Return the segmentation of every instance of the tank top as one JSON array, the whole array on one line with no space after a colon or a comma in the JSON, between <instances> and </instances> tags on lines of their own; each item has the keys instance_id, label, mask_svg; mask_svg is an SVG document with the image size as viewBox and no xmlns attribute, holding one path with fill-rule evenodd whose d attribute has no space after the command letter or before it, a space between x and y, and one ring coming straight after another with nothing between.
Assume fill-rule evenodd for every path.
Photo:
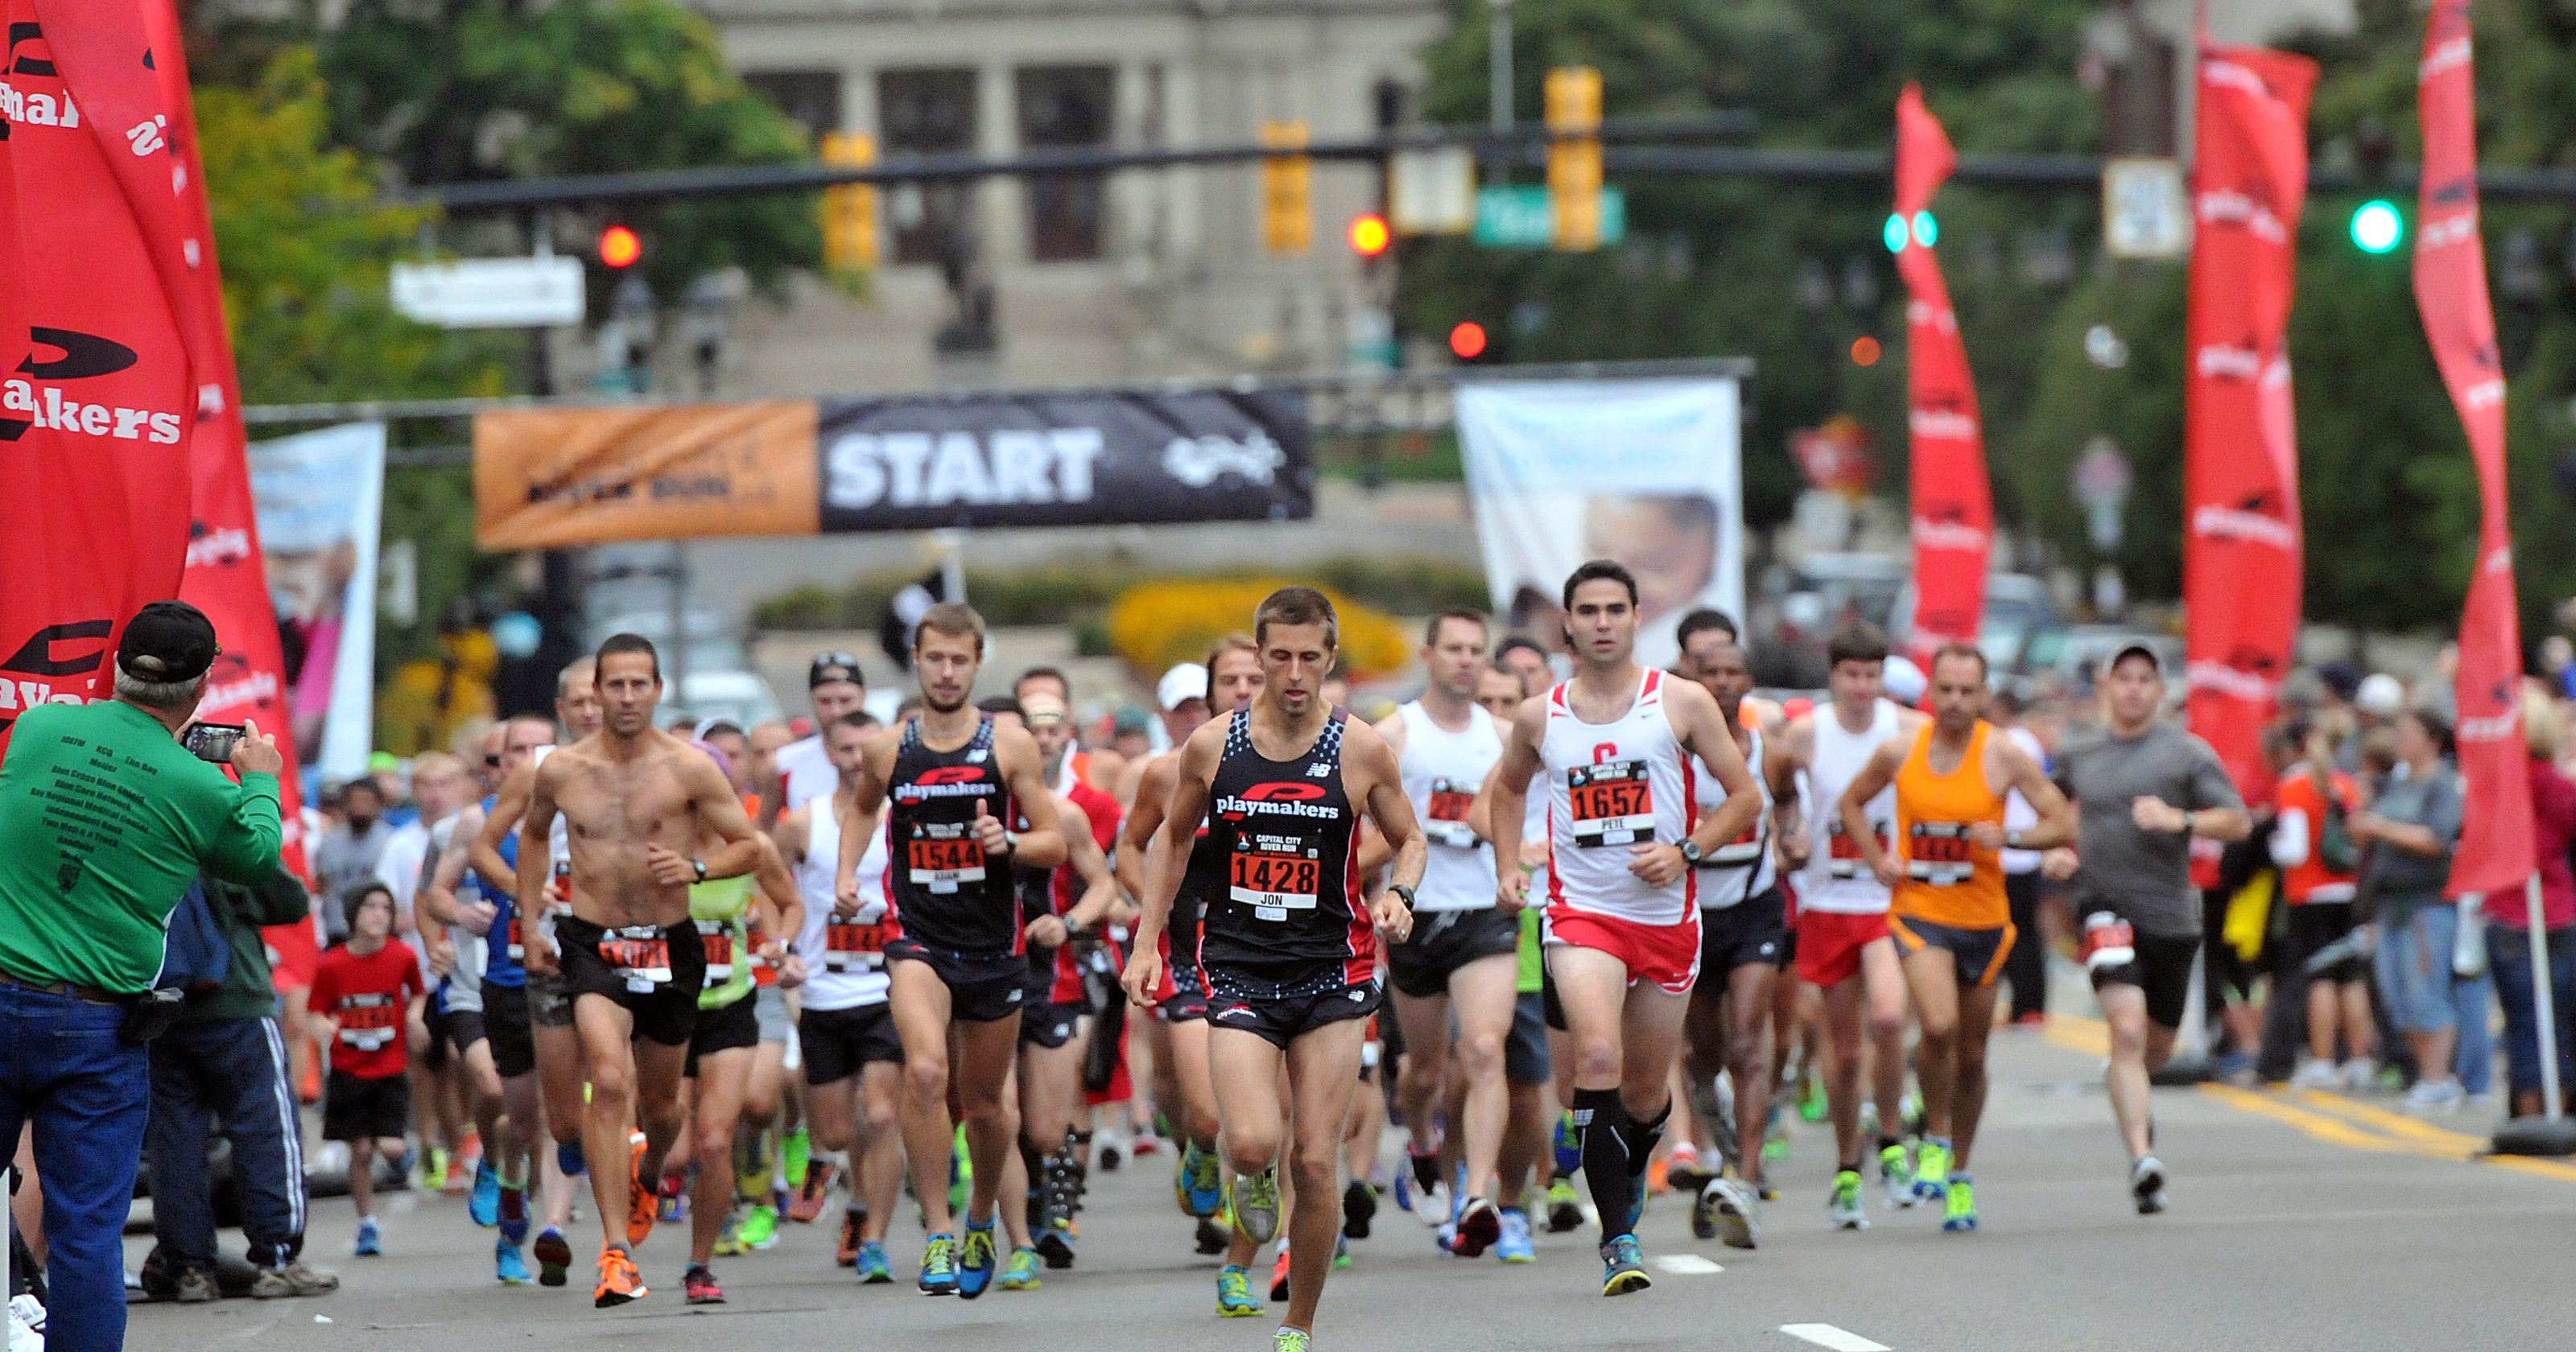
<instances>
[{"instance_id":1,"label":"tank top","mask_svg":"<svg viewBox=\"0 0 2576 1352\"><path fill-rule=\"evenodd\" d=\"M1428 843L1428 857L1414 907L1417 911L1448 912L1485 908L1493 905L1495 874L1491 850L1468 826L1468 810L1488 773L1501 758L1503 742L1489 713L1471 706L1469 727L1459 733L1442 729L1417 701L1398 706L1405 730L1405 747L1399 759L1400 779Z\"/></svg>"},{"instance_id":2,"label":"tank top","mask_svg":"<svg viewBox=\"0 0 2576 1352\"><path fill-rule=\"evenodd\" d=\"M700 935L705 955L705 982L698 999L701 1010L725 1009L750 993L754 985L748 927L754 877L745 875L694 883L689 887L690 917Z\"/></svg>"},{"instance_id":3,"label":"tank top","mask_svg":"<svg viewBox=\"0 0 2576 1352\"><path fill-rule=\"evenodd\" d=\"M997 820L1012 821L1017 813L997 764L992 719L984 715L966 745L947 752L934 751L922 740L918 718L906 723L896 758L888 796L889 849L896 853L889 876L891 907L903 938L947 952L988 955L1022 953L1024 944L1010 868L986 854L974 831L978 800Z\"/></svg>"},{"instance_id":4,"label":"tank top","mask_svg":"<svg viewBox=\"0 0 2576 1352\"><path fill-rule=\"evenodd\" d=\"M1663 672L1648 668L1626 713L1604 724L1585 723L1572 710L1568 683L1554 687L1548 695L1540 758L1548 781L1549 904L1649 925L1673 925L1694 918L1698 871L1685 869L1678 881L1654 888L1628 871L1631 845L1660 842L1677 845L1692 829L1693 775L1662 707Z\"/></svg>"},{"instance_id":5,"label":"tank top","mask_svg":"<svg viewBox=\"0 0 2576 1352\"><path fill-rule=\"evenodd\" d=\"M835 876L843 830L828 797L809 806L807 848L795 872L806 910L796 946L807 967L807 981L799 992L804 1009L841 1010L886 1002L890 984L883 950L894 929L888 921L885 887L889 863L882 830L872 839L857 871L861 904L856 917L846 920L835 915Z\"/></svg>"},{"instance_id":6,"label":"tank top","mask_svg":"<svg viewBox=\"0 0 2576 1352\"><path fill-rule=\"evenodd\" d=\"M537 919L538 928L551 945L555 940L556 921L572 914L570 895L570 859L568 818L558 813L549 831L549 857L555 892L542 900ZM535 748L532 754L532 768L541 767L546 757L559 748L551 744Z\"/></svg>"},{"instance_id":7,"label":"tank top","mask_svg":"<svg viewBox=\"0 0 2576 1352\"><path fill-rule=\"evenodd\" d=\"M1889 894L1869 869L1856 841L1845 836L1839 808L1845 790L1880 746L1899 735L1902 710L1882 697L1874 706L1869 726L1859 734L1845 730L1830 704L1819 706L1811 717L1812 755L1806 774L1810 858L1799 879L1798 898L1800 910L1849 914L1878 914L1889 910ZM1870 800L1866 810L1884 848L1893 849L1897 797L1892 786Z\"/></svg>"},{"instance_id":8,"label":"tank top","mask_svg":"<svg viewBox=\"0 0 2576 1352\"><path fill-rule=\"evenodd\" d=\"M1707 853L1699 869L1699 904L1706 909L1728 909L1765 892L1776 882L1776 863L1771 846L1773 801L1770 787L1760 768L1765 748L1759 727L1746 724L1751 743L1745 753L1760 800L1760 811L1739 837ZM1694 776L1694 807L1703 818L1726 801L1726 791L1712 776Z\"/></svg>"},{"instance_id":9,"label":"tank top","mask_svg":"<svg viewBox=\"0 0 2576 1352\"><path fill-rule=\"evenodd\" d=\"M1974 726L1959 765L1946 775L1933 771L1929 757L1934 728L1928 721L1919 731L1895 778L1898 831L1905 876L1893 893L1893 911L1903 918L1968 929L1994 929L2009 924L2009 908L2003 885L1999 851L1976 848L1967 837L1968 826L1980 821L2002 825L2005 803L1986 781L1985 753L1991 726L1980 719Z\"/></svg>"},{"instance_id":10,"label":"tank top","mask_svg":"<svg viewBox=\"0 0 2576 1352\"><path fill-rule=\"evenodd\" d=\"M521 988L526 982L524 937L520 912L512 896L486 882L470 865L465 872L465 887L459 890L471 892L471 898L490 902L497 911L485 936L487 955L482 976L483 984L507 988ZM515 826L502 838L497 851L506 866L515 871L520 853L520 832ZM487 820L497 801L497 796L487 796L481 803Z\"/></svg>"},{"instance_id":11,"label":"tank top","mask_svg":"<svg viewBox=\"0 0 2576 1352\"><path fill-rule=\"evenodd\" d=\"M1359 821L1344 783L1340 754L1348 713L1335 707L1309 750L1283 761L1269 760L1253 745L1248 708L1234 712L1211 788L1206 846L1222 864L1223 874L1205 900L1198 947L1200 965L1264 981L1299 981L1321 964L1339 964L1343 982L1356 985L1372 979L1376 949L1374 927L1359 897L1355 843Z\"/></svg>"}]
</instances>

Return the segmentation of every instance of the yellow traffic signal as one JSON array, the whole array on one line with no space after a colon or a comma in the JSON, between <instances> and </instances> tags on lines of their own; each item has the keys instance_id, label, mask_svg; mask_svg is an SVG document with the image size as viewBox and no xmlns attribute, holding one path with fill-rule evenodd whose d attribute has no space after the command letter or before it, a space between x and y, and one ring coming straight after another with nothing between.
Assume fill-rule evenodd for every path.
<instances>
[{"instance_id":1,"label":"yellow traffic signal","mask_svg":"<svg viewBox=\"0 0 2576 1352\"><path fill-rule=\"evenodd\" d=\"M873 268L878 261L877 216L877 191L871 184L855 183L828 188L823 192L822 221L825 264L831 271L857 271ZM875 139L864 133L826 132L820 141L823 161L834 166L861 167L876 162Z\"/></svg>"},{"instance_id":2,"label":"yellow traffic signal","mask_svg":"<svg viewBox=\"0 0 2576 1352\"><path fill-rule=\"evenodd\" d=\"M1265 156L1261 168L1264 249L1272 255L1303 256L1312 249L1311 159L1302 153ZM1308 141L1308 125L1301 121L1265 122L1261 129L1261 143L1268 148L1302 152Z\"/></svg>"},{"instance_id":3,"label":"yellow traffic signal","mask_svg":"<svg viewBox=\"0 0 2576 1352\"><path fill-rule=\"evenodd\" d=\"M1597 69L1581 66L1551 68L1544 79L1545 123L1558 139L1551 140L1547 163L1547 182L1554 221L1554 247L1560 250L1589 252L1601 244L1602 147L1596 136L1602 117L1601 79Z\"/></svg>"}]
</instances>

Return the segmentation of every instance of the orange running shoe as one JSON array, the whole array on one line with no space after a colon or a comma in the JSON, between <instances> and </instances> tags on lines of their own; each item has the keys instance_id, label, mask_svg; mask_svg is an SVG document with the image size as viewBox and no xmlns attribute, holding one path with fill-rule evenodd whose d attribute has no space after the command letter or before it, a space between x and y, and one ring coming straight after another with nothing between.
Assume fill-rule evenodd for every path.
<instances>
[{"instance_id":1,"label":"orange running shoe","mask_svg":"<svg viewBox=\"0 0 2576 1352\"><path fill-rule=\"evenodd\" d=\"M809 1162L801 1190L788 1207L788 1219L802 1223L811 1223L817 1220L827 1205L837 1168L830 1160L813 1160Z\"/></svg>"},{"instance_id":2,"label":"orange running shoe","mask_svg":"<svg viewBox=\"0 0 2576 1352\"><path fill-rule=\"evenodd\" d=\"M626 1252L604 1247L598 1261L599 1279L594 1298L595 1308L611 1308L645 1298L649 1293L634 1262Z\"/></svg>"},{"instance_id":3,"label":"orange running shoe","mask_svg":"<svg viewBox=\"0 0 2576 1352\"><path fill-rule=\"evenodd\" d=\"M641 1164L647 1147L645 1138L638 1132L632 1139L628 1227L629 1245L639 1245L652 1235L656 1220L658 1192L642 1182Z\"/></svg>"},{"instance_id":4,"label":"orange running shoe","mask_svg":"<svg viewBox=\"0 0 2576 1352\"><path fill-rule=\"evenodd\" d=\"M856 1267L861 1241L860 1235L861 1227L858 1213L845 1211L836 1251L836 1264L842 1267Z\"/></svg>"}]
</instances>

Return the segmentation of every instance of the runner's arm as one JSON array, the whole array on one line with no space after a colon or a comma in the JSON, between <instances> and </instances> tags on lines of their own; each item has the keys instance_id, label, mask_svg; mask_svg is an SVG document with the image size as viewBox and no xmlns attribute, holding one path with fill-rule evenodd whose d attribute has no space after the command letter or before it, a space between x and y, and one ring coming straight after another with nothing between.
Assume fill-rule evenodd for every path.
<instances>
[{"instance_id":1,"label":"runner's arm","mask_svg":"<svg viewBox=\"0 0 2576 1352\"><path fill-rule=\"evenodd\" d=\"M1884 882L1893 862L1867 817L1867 804L1891 785L1909 743L1895 739L1877 748L1848 786L1836 808L1847 836L1854 842L1865 864Z\"/></svg>"},{"instance_id":2,"label":"runner's arm","mask_svg":"<svg viewBox=\"0 0 2576 1352\"><path fill-rule=\"evenodd\" d=\"M1117 882L1129 898L1140 904L1147 891L1147 855L1166 815L1171 789L1171 774L1178 761L1177 754L1152 758L1139 763L1128 787L1131 797L1120 829L1114 866Z\"/></svg>"},{"instance_id":3,"label":"runner's arm","mask_svg":"<svg viewBox=\"0 0 2576 1352\"><path fill-rule=\"evenodd\" d=\"M1145 889L1140 899L1142 911L1134 931L1134 952L1139 955L1152 953L1167 928L1171 911L1181 885L1198 823L1205 819L1210 789L1219 760L1223 726L1212 722L1190 737L1177 756L1165 813L1153 836L1145 862Z\"/></svg>"},{"instance_id":4,"label":"runner's arm","mask_svg":"<svg viewBox=\"0 0 2576 1352\"><path fill-rule=\"evenodd\" d=\"M1538 748L1546 716L1543 698L1527 698L1505 732L1503 755L1489 778L1486 793L1486 837L1494 847L1498 902L1515 911L1528 886L1528 875L1521 866L1520 851L1530 782L1543 768Z\"/></svg>"},{"instance_id":5,"label":"runner's arm","mask_svg":"<svg viewBox=\"0 0 2576 1352\"><path fill-rule=\"evenodd\" d=\"M884 801L895 748L892 739L881 737L868 742L858 774L829 796L841 827L835 871L836 912L855 917L859 890L857 870L865 855Z\"/></svg>"},{"instance_id":6,"label":"runner's arm","mask_svg":"<svg viewBox=\"0 0 2576 1352\"><path fill-rule=\"evenodd\" d=\"M682 783L699 818L701 840L711 836L724 842L716 849L699 857L705 880L752 875L760 865L762 837L758 835L725 774L706 756L680 757ZM661 847L648 845L649 852Z\"/></svg>"},{"instance_id":7,"label":"runner's arm","mask_svg":"<svg viewBox=\"0 0 2576 1352\"><path fill-rule=\"evenodd\" d=\"M1678 700L1668 699L1667 712L1681 722L1679 730L1686 745L1728 793L1725 801L1702 817L1687 838L1705 855L1741 837L1754 823L1761 810L1761 798L1735 737L1714 697L1695 684L1684 682L1669 687Z\"/></svg>"},{"instance_id":8,"label":"runner's arm","mask_svg":"<svg viewBox=\"0 0 2576 1352\"><path fill-rule=\"evenodd\" d=\"M532 777L526 812L522 822L523 842L548 840L559 811L555 796L559 788L563 758L558 756L539 766ZM549 851L543 848L521 848L512 893L514 897L542 898L549 881L550 867ZM523 944L526 965L544 975L552 975L554 958L550 946L543 940L544 926L523 926L526 938Z\"/></svg>"},{"instance_id":9,"label":"runner's arm","mask_svg":"<svg viewBox=\"0 0 2576 1352\"><path fill-rule=\"evenodd\" d=\"M1022 866L1052 868L1065 864L1069 852L1055 797L1044 775L1042 758L1033 739L1024 730L1014 727L996 729L994 743L996 764L1030 829L1009 838L1014 861Z\"/></svg>"},{"instance_id":10,"label":"runner's arm","mask_svg":"<svg viewBox=\"0 0 2576 1352\"><path fill-rule=\"evenodd\" d=\"M789 939L802 931L805 907L801 893L780 849L769 836L757 836L759 856L754 872L760 907L768 917L763 926L773 946L784 951ZM777 955L763 953L766 959Z\"/></svg>"},{"instance_id":11,"label":"runner's arm","mask_svg":"<svg viewBox=\"0 0 2576 1352\"><path fill-rule=\"evenodd\" d=\"M1374 877L1393 857L1394 851L1372 817L1363 814L1355 857L1357 870L1362 877ZM1400 713L1391 713L1371 726L1400 762L1404 740L1404 719Z\"/></svg>"},{"instance_id":12,"label":"runner's arm","mask_svg":"<svg viewBox=\"0 0 2576 1352\"><path fill-rule=\"evenodd\" d=\"M1409 798L1404 794L1395 757L1384 740L1372 732L1354 737L1346 733L1344 749L1345 784L1354 764L1365 778L1362 796L1368 818L1373 819L1393 850L1393 865L1383 889L1369 907L1371 918L1380 934L1399 943L1409 938L1412 922L1411 905L1394 890L1400 886L1408 896L1418 887L1427 867L1428 847Z\"/></svg>"},{"instance_id":13,"label":"runner's arm","mask_svg":"<svg viewBox=\"0 0 2576 1352\"><path fill-rule=\"evenodd\" d=\"M2037 824L2019 830L2017 838L2007 842L2010 848L2042 851L2075 843L2079 821L2075 806L2026 752L2003 736L1992 736L1987 742L1990 763L2009 790L2018 790L2037 815Z\"/></svg>"},{"instance_id":14,"label":"runner's arm","mask_svg":"<svg viewBox=\"0 0 2576 1352\"><path fill-rule=\"evenodd\" d=\"M1759 770L1772 791L1773 815L1781 863L1793 869L1803 866L1811 849L1796 778L1813 735L1813 725L1806 717L1786 722L1778 737L1765 736L1763 764ZM1835 805L1828 805L1823 810L1834 811Z\"/></svg>"},{"instance_id":15,"label":"runner's arm","mask_svg":"<svg viewBox=\"0 0 2576 1352\"><path fill-rule=\"evenodd\" d=\"M461 810L446 845L438 854L429 876L416 897L416 904L438 925L465 925L471 930L473 920L484 917L469 914L454 893L463 882L472 846L482 827L483 815L479 804L470 804Z\"/></svg>"},{"instance_id":16,"label":"runner's arm","mask_svg":"<svg viewBox=\"0 0 2576 1352\"><path fill-rule=\"evenodd\" d=\"M483 829L470 838L471 853L468 862L476 874L492 886L518 895L511 866L501 856L499 848L512 826L518 823L526 807L535 774L536 765L532 760L512 770L496 792L493 807L483 820ZM461 825L452 839L464 836Z\"/></svg>"}]
</instances>

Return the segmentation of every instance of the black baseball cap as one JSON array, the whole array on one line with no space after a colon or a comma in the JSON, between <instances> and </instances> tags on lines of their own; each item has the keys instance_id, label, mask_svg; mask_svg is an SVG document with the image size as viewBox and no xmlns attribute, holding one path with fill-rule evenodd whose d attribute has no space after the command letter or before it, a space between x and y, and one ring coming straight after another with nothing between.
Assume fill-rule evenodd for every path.
<instances>
[{"instance_id":1,"label":"black baseball cap","mask_svg":"<svg viewBox=\"0 0 2576 1352\"><path fill-rule=\"evenodd\" d=\"M851 653L835 651L818 654L809 666L808 687L810 691L826 683L845 681L865 688L866 683L859 659Z\"/></svg>"},{"instance_id":2,"label":"black baseball cap","mask_svg":"<svg viewBox=\"0 0 2576 1352\"><path fill-rule=\"evenodd\" d=\"M2144 657L2159 676L2164 674L2160 656L2154 647L2144 641L2134 641L2121 646L2102 669L2107 674L2132 656Z\"/></svg>"},{"instance_id":3,"label":"black baseball cap","mask_svg":"<svg viewBox=\"0 0 2576 1352\"><path fill-rule=\"evenodd\" d=\"M119 669L143 681L166 684L190 681L206 673L220 649L213 624L199 608L180 600L155 601L143 607L126 626L116 653Z\"/></svg>"}]
</instances>

